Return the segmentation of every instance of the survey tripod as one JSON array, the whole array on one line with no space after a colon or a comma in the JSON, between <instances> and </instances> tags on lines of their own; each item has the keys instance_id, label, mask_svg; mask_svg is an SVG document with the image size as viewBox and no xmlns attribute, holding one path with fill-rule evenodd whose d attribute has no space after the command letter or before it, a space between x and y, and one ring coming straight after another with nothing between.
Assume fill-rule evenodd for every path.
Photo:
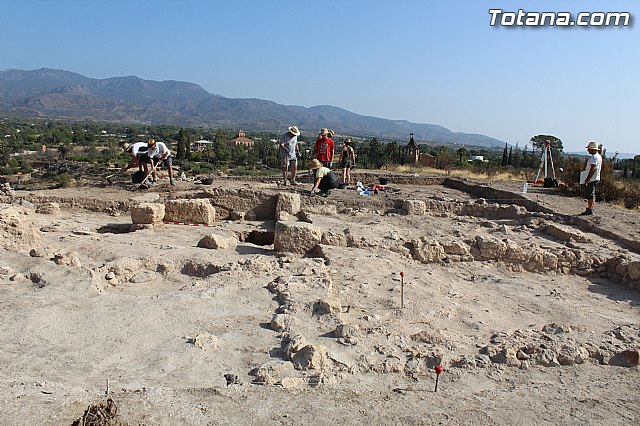
<instances>
[{"instance_id":1,"label":"survey tripod","mask_svg":"<svg viewBox=\"0 0 640 426\"><path fill-rule=\"evenodd\" d=\"M558 181L556 177L551 150L551 142L546 139L542 154L540 164L534 183L537 184L541 182L545 188L554 187L558 187ZM543 179L540 182L540 175L544 169ZM551 175L549 175L549 166L550 164Z\"/></svg>"}]
</instances>

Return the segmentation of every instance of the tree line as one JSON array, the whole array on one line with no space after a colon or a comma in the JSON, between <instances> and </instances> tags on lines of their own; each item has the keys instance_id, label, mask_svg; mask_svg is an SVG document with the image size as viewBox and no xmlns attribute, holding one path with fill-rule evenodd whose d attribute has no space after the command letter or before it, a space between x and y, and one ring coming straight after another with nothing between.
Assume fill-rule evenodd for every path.
<instances>
[{"instance_id":1,"label":"tree line","mask_svg":"<svg viewBox=\"0 0 640 426\"><path fill-rule=\"evenodd\" d=\"M223 129L188 128L166 125L141 125L89 122L58 122L50 120L0 118L0 174L27 173L33 169L28 156L11 155L24 151L35 152L40 159L82 161L107 164L123 164L128 158L120 147L121 143L144 141L151 137L167 143L175 154L176 163L184 170L196 173L204 173L219 169L237 168L242 173L279 168L278 150L273 141L278 139L281 134L274 132L251 132L254 146L248 149L243 146L228 147L226 142L235 136L235 130ZM535 135L522 147L505 145L504 149L479 147L460 147L432 142L423 142L419 144L420 153L433 156L433 167L447 170L468 167L489 172L501 169L538 169L548 140L550 156L556 168L565 167L568 157L563 154L562 140L552 135ZM405 164L404 148L407 142L391 140L380 141L375 137L368 138L354 137L353 147L356 151L358 167L379 169L383 167ZM614 155L611 159L613 169L622 170L624 177L640 178L640 157L637 161L617 159ZM315 133L310 136L302 135L301 162L312 159ZM194 142L201 139L212 141L202 150L196 151L192 149ZM336 153L340 150L342 139L336 137ZM476 156L482 156L484 161L469 161Z\"/></svg>"}]
</instances>

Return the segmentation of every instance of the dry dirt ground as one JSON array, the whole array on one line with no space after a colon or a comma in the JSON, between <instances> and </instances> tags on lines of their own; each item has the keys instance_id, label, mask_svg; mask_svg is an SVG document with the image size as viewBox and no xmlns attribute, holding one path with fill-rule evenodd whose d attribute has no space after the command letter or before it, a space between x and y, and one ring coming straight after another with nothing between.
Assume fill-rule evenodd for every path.
<instances>
[{"instance_id":1,"label":"dry dirt ground","mask_svg":"<svg viewBox=\"0 0 640 426\"><path fill-rule=\"evenodd\" d=\"M441 424L445 425L508 424L586 424L631 425L640 423L640 368L634 356L640 349L640 292L630 284L611 279L603 268L583 274L558 270L531 272L512 261L476 258L463 261L423 261L410 249L417 239L442 242L488 238L510 241L528 250L558 250L563 248L606 259L622 254L637 262L639 253L615 235L640 243L640 214L600 203L595 217L586 219L609 232L590 233L583 223L574 227L586 237L582 242L562 240L539 231L536 220L557 221L557 217L528 214L508 219L480 217L439 211L414 216L379 208L375 200L420 198L451 203L475 202L478 196L440 185L388 185L396 191L364 199L352 189L336 191L327 200L312 200L320 206L335 205L338 214L309 213L304 218L337 240L306 256L275 252L272 244L239 241L234 248L214 250L196 247L207 234L243 235L274 230L274 220L221 220L210 226L167 225L128 233L131 217L126 211L99 212L85 209L81 202L54 215L35 212L43 197L130 201L153 201L202 193L202 186L183 181L170 193L166 184L143 193L123 185L14 193L13 205L4 197L1 205L0 290L0 425L68 425L82 417L88 406L113 398L120 421L133 425L302 424ZM582 201L533 187L526 197L561 215L573 215L585 209ZM224 181L213 186L271 191L293 191L268 182ZM492 183L503 190L518 192L517 184ZM435 393L435 364L444 367Z\"/></svg>"}]
</instances>

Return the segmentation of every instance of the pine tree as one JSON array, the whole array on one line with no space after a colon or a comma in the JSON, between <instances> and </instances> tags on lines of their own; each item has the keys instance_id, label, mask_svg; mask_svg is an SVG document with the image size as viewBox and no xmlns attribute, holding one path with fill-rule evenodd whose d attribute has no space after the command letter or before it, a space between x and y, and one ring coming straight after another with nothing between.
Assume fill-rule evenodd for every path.
<instances>
[{"instance_id":1,"label":"pine tree","mask_svg":"<svg viewBox=\"0 0 640 426\"><path fill-rule=\"evenodd\" d=\"M501 165L502 167L506 167L508 164L508 146L506 142L505 145L503 152Z\"/></svg>"}]
</instances>

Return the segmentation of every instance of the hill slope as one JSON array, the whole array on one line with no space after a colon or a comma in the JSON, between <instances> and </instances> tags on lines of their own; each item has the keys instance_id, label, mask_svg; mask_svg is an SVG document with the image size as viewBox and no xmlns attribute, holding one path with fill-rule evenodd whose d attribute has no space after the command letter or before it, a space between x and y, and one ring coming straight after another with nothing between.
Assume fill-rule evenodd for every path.
<instances>
[{"instance_id":1,"label":"hill slope","mask_svg":"<svg viewBox=\"0 0 640 426\"><path fill-rule=\"evenodd\" d=\"M339 133L405 140L413 132L417 140L495 147L504 146L504 142L484 135L457 133L438 125L417 123L401 120L392 120L360 115L338 107L326 105L307 107L276 104L271 101L251 98L243 99L229 98L209 93L197 84L175 81L156 81L146 80L133 76L93 79L72 72L42 68L38 70L8 70L0 72L0 112L14 116L60 119L90 119L103 121L138 122L192 126L240 128L257 131L280 130L293 123L304 129L332 128Z\"/></svg>"}]
</instances>

